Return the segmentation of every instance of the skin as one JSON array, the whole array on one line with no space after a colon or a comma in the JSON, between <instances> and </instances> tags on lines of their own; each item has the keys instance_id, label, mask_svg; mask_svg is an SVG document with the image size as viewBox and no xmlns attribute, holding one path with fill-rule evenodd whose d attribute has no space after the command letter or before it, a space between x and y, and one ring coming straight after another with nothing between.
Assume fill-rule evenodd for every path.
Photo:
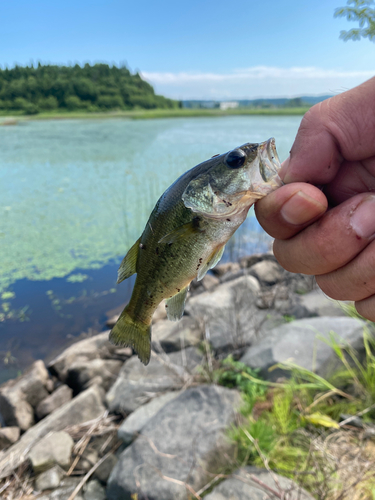
<instances>
[{"instance_id":1,"label":"skin","mask_svg":"<svg viewBox=\"0 0 375 500\"><path fill-rule=\"evenodd\" d=\"M314 275L320 288L333 299L355 301L356 310L367 319L375 321L375 103L375 77L357 87L316 105L307 112L302 121L288 159L284 162L280 174L286 185L271 193L256 204L255 211L260 224L274 239L274 253L281 265L289 271Z\"/></svg>"}]
</instances>

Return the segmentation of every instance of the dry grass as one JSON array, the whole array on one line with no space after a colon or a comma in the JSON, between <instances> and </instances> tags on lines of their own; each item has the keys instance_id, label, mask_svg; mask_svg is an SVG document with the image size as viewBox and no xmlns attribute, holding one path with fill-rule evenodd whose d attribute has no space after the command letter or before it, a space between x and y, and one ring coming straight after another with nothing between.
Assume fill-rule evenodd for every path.
<instances>
[{"instance_id":1,"label":"dry grass","mask_svg":"<svg viewBox=\"0 0 375 500\"><path fill-rule=\"evenodd\" d=\"M117 438L117 431L120 424L119 417L111 415L106 412L98 418L81 424L65 428L64 431L71 435L75 442L73 450L73 459L70 469L66 472L66 476L72 475L81 477L80 483L69 498L69 500L73 500L98 467L118 448L121 443ZM25 461L7 477L0 481L0 498L6 500L30 500L37 499L40 495L33 493L33 486L35 477L29 462ZM79 469L79 461L85 451L97 438L101 438L103 442L99 450L99 459L87 472Z\"/></svg>"}]
</instances>

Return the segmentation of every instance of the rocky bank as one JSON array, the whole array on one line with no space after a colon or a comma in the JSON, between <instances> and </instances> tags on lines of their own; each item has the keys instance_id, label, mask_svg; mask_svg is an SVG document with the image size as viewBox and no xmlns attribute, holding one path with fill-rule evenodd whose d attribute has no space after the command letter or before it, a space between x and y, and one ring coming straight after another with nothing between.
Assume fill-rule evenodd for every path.
<instances>
[{"instance_id":1,"label":"rocky bank","mask_svg":"<svg viewBox=\"0 0 375 500\"><path fill-rule=\"evenodd\" d=\"M316 342L317 335L327 336L333 330L358 350L362 350L362 321L346 317L338 304L326 298L315 286L312 277L288 273L279 266L271 253L244 258L238 263L221 264L201 281L192 285L184 316L179 323L168 322L162 304L154 316L152 357L149 366L143 366L129 348L119 348L109 344L107 331L73 344L47 365L37 360L23 375L0 386L0 414L3 424L0 430L0 496L11 499L21 492L25 498L64 500L184 500L200 497L210 488L207 500L282 498L292 500L313 498L289 480L252 467L237 468L233 443L227 437L228 427L238 424L241 396L237 391L212 384L208 375L217 361L231 354L253 368L259 368L264 378L274 380L287 374L280 370L268 371L269 367L292 358L306 368L312 368L312 354L316 346L315 371L325 377L337 366L333 352L324 342Z\"/></svg>"}]
</instances>

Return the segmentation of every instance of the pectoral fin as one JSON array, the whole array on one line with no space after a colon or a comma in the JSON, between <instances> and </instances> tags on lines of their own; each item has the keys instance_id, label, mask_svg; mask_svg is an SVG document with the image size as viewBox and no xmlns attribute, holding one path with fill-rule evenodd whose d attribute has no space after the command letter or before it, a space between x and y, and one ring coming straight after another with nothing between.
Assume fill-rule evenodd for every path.
<instances>
[{"instance_id":1,"label":"pectoral fin","mask_svg":"<svg viewBox=\"0 0 375 500\"><path fill-rule=\"evenodd\" d=\"M186 238L190 236L194 235L202 231L199 225L199 218L194 218L193 220L175 229L160 239L158 243L162 243L171 244L175 242L181 238Z\"/></svg>"},{"instance_id":2,"label":"pectoral fin","mask_svg":"<svg viewBox=\"0 0 375 500\"><path fill-rule=\"evenodd\" d=\"M118 276L117 283L119 283L133 275L136 271L136 265L138 254L140 241L140 237L135 243L129 250L122 261L118 271Z\"/></svg>"},{"instance_id":3,"label":"pectoral fin","mask_svg":"<svg viewBox=\"0 0 375 500\"><path fill-rule=\"evenodd\" d=\"M216 265L220 260L221 259L224 252L225 246L224 244L220 249L215 251L203 265L199 268L197 277L197 281L200 281L205 276L208 271L209 270L216 266Z\"/></svg>"},{"instance_id":4,"label":"pectoral fin","mask_svg":"<svg viewBox=\"0 0 375 500\"><path fill-rule=\"evenodd\" d=\"M184 312L185 303L188 290L190 286L187 286L171 298L166 300L166 310L168 319L172 321L178 321L182 316Z\"/></svg>"}]
</instances>

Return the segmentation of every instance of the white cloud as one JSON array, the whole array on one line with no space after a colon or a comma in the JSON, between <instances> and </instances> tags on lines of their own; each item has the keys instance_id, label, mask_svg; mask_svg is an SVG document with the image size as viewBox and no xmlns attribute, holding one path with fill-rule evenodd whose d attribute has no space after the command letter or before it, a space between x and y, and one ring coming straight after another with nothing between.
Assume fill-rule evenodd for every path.
<instances>
[{"instance_id":1,"label":"white cloud","mask_svg":"<svg viewBox=\"0 0 375 500\"><path fill-rule=\"evenodd\" d=\"M375 70L357 71L348 71L336 69L327 69L312 67L298 67L284 68L264 66L254 67L235 70L229 73L208 73L181 72L177 73L165 72L142 72L142 76L153 85L158 93L171 97L181 99L232 99L266 97L289 96L312 94L316 95L323 94L337 93L357 85L375 75Z\"/></svg>"}]
</instances>

